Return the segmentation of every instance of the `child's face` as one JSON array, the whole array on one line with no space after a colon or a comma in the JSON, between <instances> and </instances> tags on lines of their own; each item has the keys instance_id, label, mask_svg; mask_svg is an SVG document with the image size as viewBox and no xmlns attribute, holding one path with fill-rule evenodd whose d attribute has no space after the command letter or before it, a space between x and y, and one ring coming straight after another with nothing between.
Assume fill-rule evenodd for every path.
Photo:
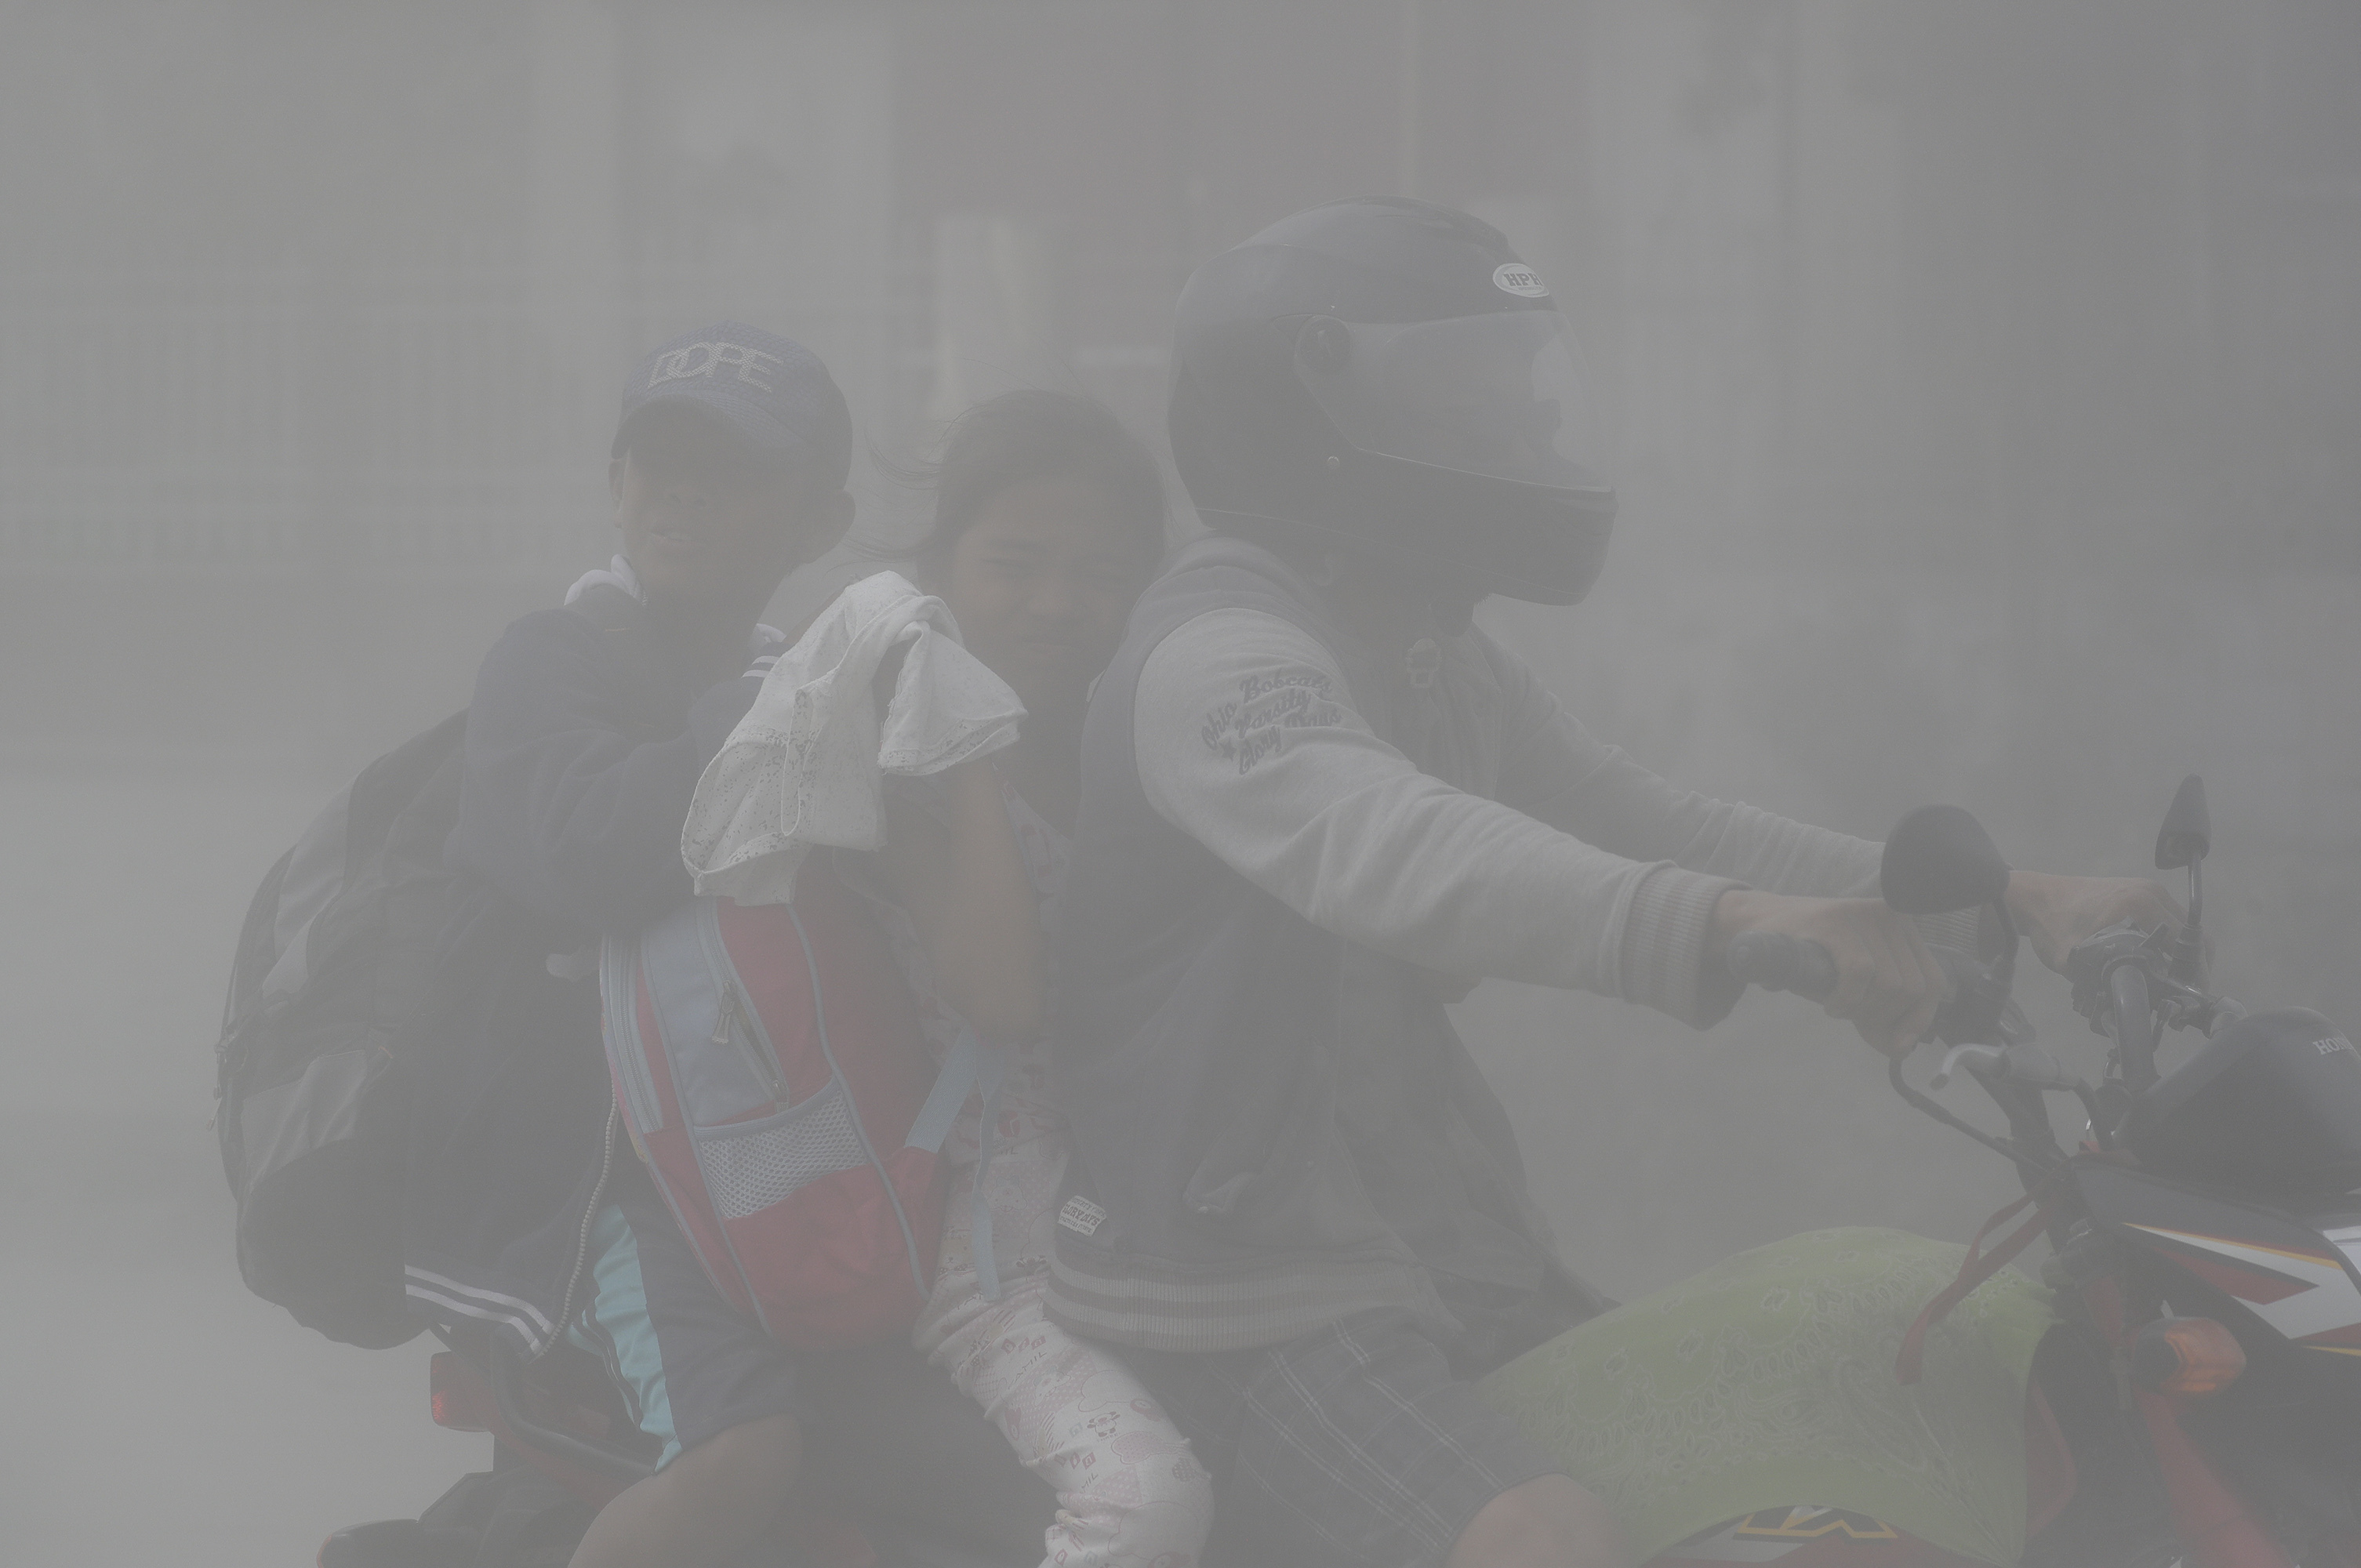
<instances>
[{"instance_id":1,"label":"child's face","mask_svg":"<svg viewBox=\"0 0 2361 1568\"><path fill-rule=\"evenodd\" d=\"M958 621L966 646L1014 688L1032 716L1055 721L1079 711L1093 680L1114 654L1127 614L1155 566L1155 553L1137 522L1124 517L1104 486L1083 477L1053 477L1010 486L992 498L953 545L938 587Z\"/></svg>"},{"instance_id":2,"label":"child's face","mask_svg":"<svg viewBox=\"0 0 2361 1568\"><path fill-rule=\"evenodd\" d=\"M850 497L812 498L796 477L763 463L725 429L697 417L650 418L636 427L625 454L610 469L610 485L624 553L653 604L732 609L751 600L758 609L790 570L824 552L840 538L851 519Z\"/></svg>"}]
</instances>

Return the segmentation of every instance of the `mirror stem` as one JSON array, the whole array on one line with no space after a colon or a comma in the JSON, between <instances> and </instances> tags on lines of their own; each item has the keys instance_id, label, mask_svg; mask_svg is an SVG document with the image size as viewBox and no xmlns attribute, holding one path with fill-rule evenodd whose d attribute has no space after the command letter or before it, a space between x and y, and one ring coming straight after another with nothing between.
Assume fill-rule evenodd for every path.
<instances>
[{"instance_id":1,"label":"mirror stem","mask_svg":"<svg viewBox=\"0 0 2361 1568\"><path fill-rule=\"evenodd\" d=\"M2201 927L2202 903L2202 855L2191 860L2188 867L2190 895L2188 919L2173 944L2172 973L2175 979L2202 989L2203 985L2203 947Z\"/></svg>"},{"instance_id":2,"label":"mirror stem","mask_svg":"<svg viewBox=\"0 0 2361 1568\"><path fill-rule=\"evenodd\" d=\"M1993 961L1994 977L2004 992L2013 986L2015 962L2020 943L2019 931L2004 896L1985 906L1995 920L2000 939L1998 951Z\"/></svg>"}]
</instances>

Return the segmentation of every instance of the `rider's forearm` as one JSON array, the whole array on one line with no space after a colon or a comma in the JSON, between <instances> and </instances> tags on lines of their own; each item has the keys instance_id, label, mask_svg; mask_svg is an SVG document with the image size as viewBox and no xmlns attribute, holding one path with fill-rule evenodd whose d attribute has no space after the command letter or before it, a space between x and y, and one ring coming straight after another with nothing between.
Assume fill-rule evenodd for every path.
<instances>
[{"instance_id":1,"label":"rider's forearm","mask_svg":"<svg viewBox=\"0 0 2361 1568\"><path fill-rule=\"evenodd\" d=\"M1501 801L1602 848L1635 860L1670 861L1686 870L1795 896L1862 897L1874 893L1880 853L1879 845L1744 805L1679 788L1587 731L1521 663L1496 647L1488 646L1508 708L1505 728L1515 740L1502 765L1499 794Z\"/></svg>"},{"instance_id":2,"label":"rider's forearm","mask_svg":"<svg viewBox=\"0 0 2361 1568\"><path fill-rule=\"evenodd\" d=\"M1489 646L1518 744L1503 762L1501 799L1587 840L1634 859L1668 861L1685 870L1784 895L1829 898L1876 897L1883 846L1741 804L1683 791L1588 733L1513 656ZM1650 901L1661 907L1661 917L1635 920L1626 946L1626 968L1648 968L1665 977L1687 975L1697 950L1697 886L1683 890L1651 883ZM1697 978L1709 993L1666 1010L1695 1022L1709 1022L1725 1012L1737 989L1720 981L1710 959ZM1967 949L1976 947L1976 914L1916 918L1923 939ZM1641 988L1662 992L1653 976Z\"/></svg>"},{"instance_id":3,"label":"rider's forearm","mask_svg":"<svg viewBox=\"0 0 2361 1568\"><path fill-rule=\"evenodd\" d=\"M1611 855L1505 806L1451 787L1378 740L1343 699L1343 680L1318 644L1268 617L1261 646L1246 622L1181 630L1149 659L1140 682L1135 729L1136 757L1151 806L1239 872L1316 924L1377 950L1465 977L1492 976L1599 992L1686 1014L1696 992L1702 915L1722 883Z\"/></svg>"},{"instance_id":4,"label":"rider's forearm","mask_svg":"<svg viewBox=\"0 0 2361 1568\"><path fill-rule=\"evenodd\" d=\"M1504 978L1619 996L1705 1027L1728 1011L1737 992L1706 959L1708 916L1730 877L1633 860L1597 847L1511 805L1465 793L1422 771L1377 737L1346 698L1343 675L1317 641L1276 617L1241 609L1205 616L1177 630L1143 667L1135 714L1135 757L1150 805L1240 873L1314 923L1377 950L1466 978ZM1785 823L1795 834L1781 843L1839 845L1806 882L1833 897L1873 891L1878 846ZM1773 851L1768 873L1785 878L1791 870Z\"/></svg>"}]
</instances>

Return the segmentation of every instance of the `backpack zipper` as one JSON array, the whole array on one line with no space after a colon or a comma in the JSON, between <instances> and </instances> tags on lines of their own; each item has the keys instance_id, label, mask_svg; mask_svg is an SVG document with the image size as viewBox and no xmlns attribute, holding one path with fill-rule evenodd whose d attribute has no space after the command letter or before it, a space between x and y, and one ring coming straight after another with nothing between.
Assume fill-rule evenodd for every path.
<instances>
[{"instance_id":1,"label":"backpack zipper","mask_svg":"<svg viewBox=\"0 0 2361 1568\"><path fill-rule=\"evenodd\" d=\"M610 1102L605 1130L600 1168L578 1230L576 1253L564 1292L556 1322L543 1344L526 1359L528 1367L540 1360L564 1340L574 1315L577 1293L589 1255L592 1233L612 1170L617 1130L620 1116L620 1105Z\"/></svg>"},{"instance_id":2,"label":"backpack zipper","mask_svg":"<svg viewBox=\"0 0 2361 1568\"><path fill-rule=\"evenodd\" d=\"M788 1097L784 1070L769 1043L768 1036L750 1016L752 1003L743 994L719 924L719 900L709 897L697 900L697 927L698 941L717 1003L716 1023L709 1042L719 1048L735 1046L758 1085L765 1089L775 1104L785 1105Z\"/></svg>"},{"instance_id":3,"label":"backpack zipper","mask_svg":"<svg viewBox=\"0 0 2361 1568\"><path fill-rule=\"evenodd\" d=\"M741 1027L741 1011L734 985L721 984L716 1025L710 1042L718 1047L735 1047L755 1077L776 1102L784 1102L787 1094L783 1074L775 1059L763 1050L751 1029Z\"/></svg>"}]
</instances>

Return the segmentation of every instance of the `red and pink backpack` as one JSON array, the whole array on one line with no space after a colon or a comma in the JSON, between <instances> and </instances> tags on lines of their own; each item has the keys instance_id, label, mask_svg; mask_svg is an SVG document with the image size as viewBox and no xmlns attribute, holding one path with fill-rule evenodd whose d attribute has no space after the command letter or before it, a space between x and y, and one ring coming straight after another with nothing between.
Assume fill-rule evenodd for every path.
<instances>
[{"instance_id":1,"label":"red and pink backpack","mask_svg":"<svg viewBox=\"0 0 2361 1568\"><path fill-rule=\"evenodd\" d=\"M982 1046L966 1034L937 1073L916 1010L883 932L862 900L816 855L799 871L793 904L749 906L699 896L631 939L607 941L600 963L607 1052L621 1112L658 1186L719 1289L782 1343L807 1349L845 1348L907 1334L929 1291L946 1186L939 1149L956 1114L983 1074Z\"/></svg>"}]
</instances>

